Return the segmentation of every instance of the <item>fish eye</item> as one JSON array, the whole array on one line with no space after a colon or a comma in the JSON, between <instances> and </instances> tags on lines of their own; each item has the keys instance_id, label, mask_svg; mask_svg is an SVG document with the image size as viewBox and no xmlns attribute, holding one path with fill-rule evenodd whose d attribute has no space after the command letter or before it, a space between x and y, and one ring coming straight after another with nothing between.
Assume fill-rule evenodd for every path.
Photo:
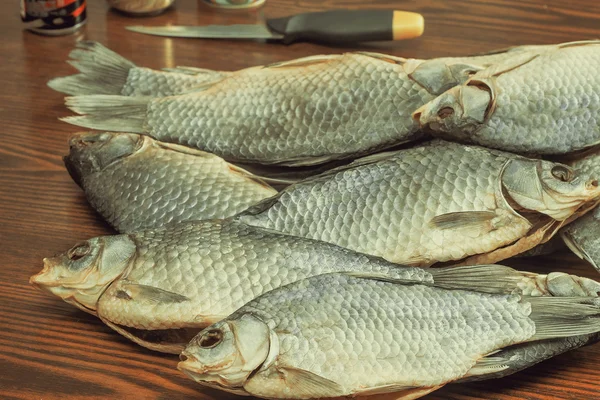
<instances>
[{"instance_id":1,"label":"fish eye","mask_svg":"<svg viewBox=\"0 0 600 400\"><path fill-rule=\"evenodd\" d=\"M220 330L211 330L207 332L200 338L199 345L202 348L212 348L219 344L223 339L223 332Z\"/></svg>"},{"instance_id":2,"label":"fish eye","mask_svg":"<svg viewBox=\"0 0 600 400\"><path fill-rule=\"evenodd\" d=\"M444 107L438 111L438 117L442 119L444 119L450 116L454 113L454 109L450 107L446 106L447 107Z\"/></svg>"},{"instance_id":3,"label":"fish eye","mask_svg":"<svg viewBox=\"0 0 600 400\"><path fill-rule=\"evenodd\" d=\"M67 254L69 258L70 259L74 261L78 260L85 256L90 252L91 248L88 243L81 243L74 246L74 247L69 250Z\"/></svg>"},{"instance_id":4,"label":"fish eye","mask_svg":"<svg viewBox=\"0 0 600 400\"><path fill-rule=\"evenodd\" d=\"M557 165L552 168L551 172L554 177L564 182L570 182L573 178L573 172L569 169L563 166L559 165Z\"/></svg>"}]
</instances>

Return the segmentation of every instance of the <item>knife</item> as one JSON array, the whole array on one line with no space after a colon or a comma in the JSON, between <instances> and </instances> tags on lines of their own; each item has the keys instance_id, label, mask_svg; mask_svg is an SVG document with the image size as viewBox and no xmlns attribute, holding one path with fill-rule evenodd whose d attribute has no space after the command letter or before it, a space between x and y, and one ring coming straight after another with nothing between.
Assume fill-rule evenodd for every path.
<instances>
[{"instance_id":1,"label":"knife","mask_svg":"<svg viewBox=\"0 0 600 400\"><path fill-rule=\"evenodd\" d=\"M127 26L128 30L140 33L160 36L194 38L229 39L263 39L279 41L288 44L301 41L334 44L347 44L370 41L383 41L407 39L421 36L424 29L424 19L420 14L411 12L390 10L335 10L323 12L304 13L281 18L267 19L266 24L187 26Z\"/></svg>"}]
</instances>

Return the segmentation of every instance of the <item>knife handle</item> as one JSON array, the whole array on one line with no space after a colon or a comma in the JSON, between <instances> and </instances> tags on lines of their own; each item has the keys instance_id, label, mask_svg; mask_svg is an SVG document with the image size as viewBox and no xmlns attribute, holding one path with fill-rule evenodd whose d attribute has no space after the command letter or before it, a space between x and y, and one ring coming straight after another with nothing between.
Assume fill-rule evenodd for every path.
<instances>
[{"instance_id":1,"label":"knife handle","mask_svg":"<svg viewBox=\"0 0 600 400\"><path fill-rule=\"evenodd\" d=\"M370 41L381 41L398 40L418 37L424 32L424 18L419 14L410 12L389 10L336 10L332 11L298 14L293 16L266 20L267 26L271 30L284 35L283 42L287 44L299 41L321 42L331 44L346 44Z\"/></svg>"}]
</instances>

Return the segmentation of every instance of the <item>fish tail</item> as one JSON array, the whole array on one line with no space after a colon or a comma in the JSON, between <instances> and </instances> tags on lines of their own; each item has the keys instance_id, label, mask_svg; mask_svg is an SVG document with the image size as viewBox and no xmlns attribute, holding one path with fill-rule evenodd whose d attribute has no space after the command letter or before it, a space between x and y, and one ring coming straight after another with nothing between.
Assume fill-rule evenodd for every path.
<instances>
[{"instance_id":1,"label":"fish tail","mask_svg":"<svg viewBox=\"0 0 600 400\"><path fill-rule=\"evenodd\" d=\"M130 61L101 45L100 43L92 41L85 41L77 43L75 50L70 53L68 63L74 66L80 73L74 75L52 79L48 83L49 87L59 92L71 95L102 94L110 94L119 95L127 81L130 70L137 66Z\"/></svg>"},{"instance_id":2,"label":"fish tail","mask_svg":"<svg viewBox=\"0 0 600 400\"><path fill-rule=\"evenodd\" d=\"M99 130L139 133L146 133L146 128L145 123L148 104L153 98L147 97L135 97L104 95L88 95L82 96L67 97L64 102L68 108L76 113L84 115L61 118L65 122L84 127Z\"/></svg>"},{"instance_id":3,"label":"fish tail","mask_svg":"<svg viewBox=\"0 0 600 400\"><path fill-rule=\"evenodd\" d=\"M596 297L537 297L535 298L527 298L527 302L531 304L532 309L530 317L535 323L537 329L534 335L528 341L568 337L572 336L593 334L600 331L600 299Z\"/></svg>"}]
</instances>

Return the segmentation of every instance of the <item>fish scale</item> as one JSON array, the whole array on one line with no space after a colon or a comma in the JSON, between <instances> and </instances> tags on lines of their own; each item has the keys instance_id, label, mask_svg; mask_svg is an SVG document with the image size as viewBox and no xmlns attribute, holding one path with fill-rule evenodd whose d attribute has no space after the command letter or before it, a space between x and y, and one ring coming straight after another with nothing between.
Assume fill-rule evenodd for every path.
<instances>
[{"instance_id":1,"label":"fish scale","mask_svg":"<svg viewBox=\"0 0 600 400\"><path fill-rule=\"evenodd\" d=\"M226 76L226 72L208 71L206 73L190 74L180 73L165 71L159 71L141 67L133 67L128 71L126 82L119 94L126 96L148 96L159 97L170 96L192 90L200 85L212 80L222 78Z\"/></svg>"},{"instance_id":2,"label":"fish scale","mask_svg":"<svg viewBox=\"0 0 600 400\"><path fill-rule=\"evenodd\" d=\"M508 244L528 231L530 224L512 213L497 196L500 185L500 174L503 166L512 156L507 154L445 142L437 141L396 153L388 158L332 173L296 184L284 190L272 201L267 201L240 214L237 219L248 224L276 230L285 233L329 242L361 252L376 255L397 263L412 263L416 260L423 264L462 258L468 255L490 251L500 244ZM428 228L429 221L436 216L445 213L489 210L497 213L498 217L509 219L513 222L484 238L459 236L454 231L441 233Z\"/></svg>"}]
</instances>

